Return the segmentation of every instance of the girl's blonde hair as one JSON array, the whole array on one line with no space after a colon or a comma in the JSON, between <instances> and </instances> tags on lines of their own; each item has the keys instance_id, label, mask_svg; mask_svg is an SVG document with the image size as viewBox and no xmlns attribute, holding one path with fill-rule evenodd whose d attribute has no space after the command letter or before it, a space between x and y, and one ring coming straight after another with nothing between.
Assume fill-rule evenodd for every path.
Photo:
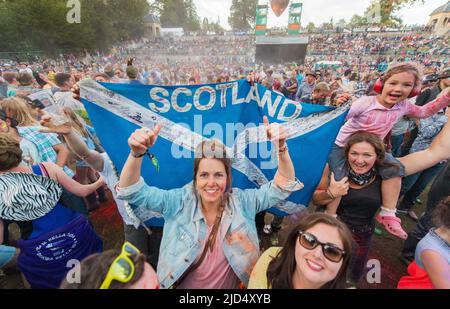
<instances>
[{"instance_id":1,"label":"girl's blonde hair","mask_svg":"<svg viewBox=\"0 0 450 309\"><path fill-rule=\"evenodd\" d=\"M28 104L22 99L17 97L13 97L0 101L0 108L5 112L7 116L16 120L18 124L17 125L21 127L34 126L38 124L37 120L32 116L30 108Z\"/></svg>"},{"instance_id":2,"label":"girl's blonde hair","mask_svg":"<svg viewBox=\"0 0 450 309\"><path fill-rule=\"evenodd\" d=\"M61 109L62 113L68 118L72 127L84 137L87 138L89 137L89 134L87 130L83 124L83 122L80 118L72 109L68 107L65 107Z\"/></svg>"},{"instance_id":3,"label":"girl's blonde hair","mask_svg":"<svg viewBox=\"0 0 450 309\"><path fill-rule=\"evenodd\" d=\"M422 78L422 74L418 64L417 64L411 62L407 62L403 63L399 63L391 65L384 75L383 80L385 82L390 79L393 75L406 72L413 74L413 75L415 79L415 87L419 86L421 83Z\"/></svg>"}]
</instances>

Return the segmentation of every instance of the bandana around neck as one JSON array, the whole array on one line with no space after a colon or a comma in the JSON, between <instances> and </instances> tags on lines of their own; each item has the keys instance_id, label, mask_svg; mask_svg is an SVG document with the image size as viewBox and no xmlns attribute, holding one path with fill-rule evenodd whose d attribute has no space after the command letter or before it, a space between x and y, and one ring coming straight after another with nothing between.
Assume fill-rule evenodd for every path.
<instances>
[{"instance_id":1,"label":"bandana around neck","mask_svg":"<svg viewBox=\"0 0 450 309\"><path fill-rule=\"evenodd\" d=\"M362 174L359 174L355 173L350 167L349 175L349 179L354 183L360 186L364 186L370 183L374 177L376 173L375 169L373 168L366 173Z\"/></svg>"}]
</instances>

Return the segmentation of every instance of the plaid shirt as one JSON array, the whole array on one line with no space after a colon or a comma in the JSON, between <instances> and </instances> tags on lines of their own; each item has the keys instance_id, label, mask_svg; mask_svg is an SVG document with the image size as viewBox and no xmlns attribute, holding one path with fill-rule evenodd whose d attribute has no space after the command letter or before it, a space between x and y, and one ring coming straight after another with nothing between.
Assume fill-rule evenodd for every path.
<instances>
[{"instance_id":1,"label":"plaid shirt","mask_svg":"<svg viewBox=\"0 0 450 309\"><path fill-rule=\"evenodd\" d=\"M57 154L53 147L62 143L58 138L56 134L50 133L50 134L38 132L41 128L38 126L31 127L18 127L19 134L24 138L36 145L39 155L44 162L52 162L56 164L57 160ZM69 177L73 177L74 173L66 166L62 168Z\"/></svg>"},{"instance_id":2,"label":"plaid shirt","mask_svg":"<svg viewBox=\"0 0 450 309\"><path fill-rule=\"evenodd\" d=\"M410 153L414 153L423 150L427 149L431 144L433 140L438 134L442 130L443 126L447 123L448 119L443 110L428 118L421 120L419 125L417 138L415 140L410 150Z\"/></svg>"}]
</instances>

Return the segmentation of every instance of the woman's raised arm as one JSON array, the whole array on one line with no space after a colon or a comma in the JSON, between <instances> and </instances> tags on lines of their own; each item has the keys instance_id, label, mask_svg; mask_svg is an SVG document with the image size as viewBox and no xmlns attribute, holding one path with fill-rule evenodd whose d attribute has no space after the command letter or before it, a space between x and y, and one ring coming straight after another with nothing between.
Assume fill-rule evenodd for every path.
<instances>
[{"instance_id":1,"label":"woman's raised arm","mask_svg":"<svg viewBox=\"0 0 450 309\"><path fill-rule=\"evenodd\" d=\"M141 174L141 170L143 157L147 151L148 148L152 147L155 143L162 126L158 124L153 130L146 128L138 129L132 134L128 140L129 147L131 148L131 152L123 168L120 176L119 187L121 188L125 188L137 183L139 181Z\"/></svg>"},{"instance_id":2,"label":"woman's raised arm","mask_svg":"<svg viewBox=\"0 0 450 309\"><path fill-rule=\"evenodd\" d=\"M399 159L405 167L406 176L413 174L426 169L433 166L441 161L446 160L450 158L450 122L447 121L440 133L436 136L429 148L419 152L413 153ZM450 119L450 108L447 108L446 114Z\"/></svg>"}]
</instances>

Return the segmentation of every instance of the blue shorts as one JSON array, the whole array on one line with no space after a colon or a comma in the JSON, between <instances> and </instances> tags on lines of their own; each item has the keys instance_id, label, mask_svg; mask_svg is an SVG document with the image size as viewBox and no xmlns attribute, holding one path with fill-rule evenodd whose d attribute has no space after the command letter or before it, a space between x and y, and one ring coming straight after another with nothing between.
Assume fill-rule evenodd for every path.
<instances>
[{"instance_id":1,"label":"blue shorts","mask_svg":"<svg viewBox=\"0 0 450 309\"><path fill-rule=\"evenodd\" d=\"M17 249L14 247L0 245L0 268L1 268L7 265L14 257L16 253Z\"/></svg>"},{"instance_id":2,"label":"blue shorts","mask_svg":"<svg viewBox=\"0 0 450 309\"><path fill-rule=\"evenodd\" d=\"M345 177L349 175L349 166L344 151L344 147L339 147L338 145L334 144L329 156L328 161L330 172L334 173L335 180L339 181L340 180ZM397 177L405 177L405 168L403 164L389 153L386 153L383 163L389 164L386 166L377 166L377 172L379 176L384 180Z\"/></svg>"}]
</instances>

